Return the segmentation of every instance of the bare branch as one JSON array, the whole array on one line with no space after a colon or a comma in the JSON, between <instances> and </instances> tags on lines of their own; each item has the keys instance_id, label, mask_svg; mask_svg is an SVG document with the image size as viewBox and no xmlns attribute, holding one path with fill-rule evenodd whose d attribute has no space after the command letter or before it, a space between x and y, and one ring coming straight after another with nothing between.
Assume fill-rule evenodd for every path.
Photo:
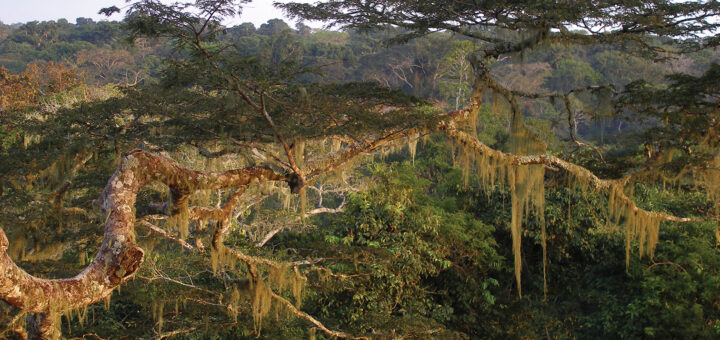
<instances>
[{"instance_id":1,"label":"bare branch","mask_svg":"<svg viewBox=\"0 0 720 340\"><path fill-rule=\"evenodd\" d=\"M174 237L161 228L143 219L138 221L139 224L144 226L148 228L152 231L164 237L177 243L185 249L191 251L195 251L195 248L182 239Z\"/></svg>"},{"instance_id":2,"label":"bare branch","mask_svg":"<svg viewBox=\"0 0 720 340\"><path fill-rule=\"evenodd\" d=\"M572 141L576 144L578 148L581 147L587 147L593 149L605 165L607 164L599 148L577 140L575 134L576 124L574 118L574 112L572 109L570 100L569 95L563 96L564 102L568 116L569 134Z\"/></svg>"},{"instance_id":3,"label":"bare branch","mask_svg":"<svg viewBox=\"0 0 720 340\"><path fill-rule=\"evenodd\" d=\"M268 286L267 288L272 298L286 307L290 312L299 317L308 321L317 327L322 331L327 334L334 337L345 339L365 339L370 340L366 337L355 337L345 333L337 331L333 331L329 329L316 319L310 315L296 308L294 304L273 292Z\"/></svg>"}]
</instances>

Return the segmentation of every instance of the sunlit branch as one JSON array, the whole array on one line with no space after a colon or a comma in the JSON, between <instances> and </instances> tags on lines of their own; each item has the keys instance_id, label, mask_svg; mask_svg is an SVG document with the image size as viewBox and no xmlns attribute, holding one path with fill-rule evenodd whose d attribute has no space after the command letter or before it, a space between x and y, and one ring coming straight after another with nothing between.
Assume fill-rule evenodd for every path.
<instances>
[{"instance_id":1,"label":"sunlit branch","mask_svg":"<svg viewBox=\"0 0 720 340\"><path fill-rule=\"evenodd\" d=\"M449 121L440 125L440 129L451 138L459 142L481 154L490 154L499 159L504 159L510 164L520 166L538 164L542 164L562 169L578 178L585 179L591 188L608 191L615 185L623 184L627 179L614 180L610 179L601 179L587 169L578 165L563 160L555 156L546 154L540 155L530 155L520 156L501 152L493 149L466 133L459 130L453 122ZM634 202L622 192L620 199L632 205L635 211L644 211L658 216L665 221L676 222L695 222L704 221L704 219L692 218L683 218L664 213L654 212L648 212L636 206Z\"/></svg>"}]
</instances>

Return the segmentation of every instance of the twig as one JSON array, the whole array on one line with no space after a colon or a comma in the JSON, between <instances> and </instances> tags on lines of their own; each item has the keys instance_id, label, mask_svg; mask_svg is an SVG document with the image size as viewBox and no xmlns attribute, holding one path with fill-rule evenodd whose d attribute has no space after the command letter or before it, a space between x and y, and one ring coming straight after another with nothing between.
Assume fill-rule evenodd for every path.
<instances>
[{"instance_id":1,"label":"twig","mask_svg":"<svg viewBox=\"0 0 720 340\"><path fill-rule=\"evenodd\" d=\"M141 218L138 223L148 228L154 232L160 235L177 243L187 250L194 252L196 249L185 241L179 238L176 238L167 233L166 231L159 227Z\"/></svg>"},{"instance_id":2,"label":"twig","mask_svg":"<svg viewBox=\"0 0 720 340\"><path fill-rule=\"evenodd\" d=\"M648 269L646 270L652 270L654 267L662 265L671 265L675 266L679 268L686 273L687 273L687 270L685 268L678 264L671 262L661 262L659 263L654 263L646 268Z\"/></svg>"}]
</instances>

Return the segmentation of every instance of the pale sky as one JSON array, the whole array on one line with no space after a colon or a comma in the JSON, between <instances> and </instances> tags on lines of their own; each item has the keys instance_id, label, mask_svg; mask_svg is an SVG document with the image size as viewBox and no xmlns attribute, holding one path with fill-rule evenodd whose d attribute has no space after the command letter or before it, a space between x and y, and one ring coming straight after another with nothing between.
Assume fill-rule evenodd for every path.
<instances>
[{"instance_id":1,"label":"pale sky","mask_svg":"<svg viewBox=\"0 0 720 340\"><path fill-rule=\"evenodd\" d=\"M77 17L93 18L95 21L108 20L106 16L97 14L100 9L114 5L120 8L127 6L126 0L0 0L0 21L5 24L20 23L31 21L45 21L63 18L74 24ZM283 12L273 7L272 3L277 0L256 0L245 5L241 17L227 20L226 25L233 26L245 22L252 22L257 27L273 18L281 18L292 26L296 23L284 17ZM124 15L114 14L109 20L121 20ZM321 23L312 23L305 23L312 27L322 27ZM309 0L293 0L297 2L312 2Z\"/></svg>"}]
</instances>

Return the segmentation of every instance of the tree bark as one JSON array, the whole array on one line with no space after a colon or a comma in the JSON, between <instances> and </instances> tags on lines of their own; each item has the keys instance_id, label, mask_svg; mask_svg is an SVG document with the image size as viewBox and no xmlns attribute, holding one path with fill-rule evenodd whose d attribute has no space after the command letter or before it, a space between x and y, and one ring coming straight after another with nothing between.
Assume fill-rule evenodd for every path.
<instances>
[{"instance_id":1,"label":"tree bark","mask_svg":"<svg viewBox=\"0 0 720 340\"><path fill-rule=\"evenodd\" d=\"M35 313L26 316L26 334L28 340L47 339L54 339L60 337L59 330L59 325L54 325L50 315L47 313Z\"/></svg>"},{"instance_id":2,"label":"tree bark","mask_svg":"<svg viewBox=\"0 0 720 340\"><path fill-rule=\"evenodd\" d=\"M63 279L45 279L34 277L17 266L7 254L9 242L4 232L0 227L0 299L31 314L28 320L29 332L40 338L53 338L59 336L52 326L54 316L95 303L108 297L117 286L131 278L142 264L144 251L136 245L134 233L136 197L141 188L152 182L158 181L167 184L174 193L190 194L198 189L218 189L236 187L264 181L287 181L288 176L263 167L252 167L221 172L200 172L186 169L170 159L140 150L133 150L125 156L101 194L100 204L107 216L102 244L94 259L82 272L71 278Z\"/></svg>"}]
</instances>

